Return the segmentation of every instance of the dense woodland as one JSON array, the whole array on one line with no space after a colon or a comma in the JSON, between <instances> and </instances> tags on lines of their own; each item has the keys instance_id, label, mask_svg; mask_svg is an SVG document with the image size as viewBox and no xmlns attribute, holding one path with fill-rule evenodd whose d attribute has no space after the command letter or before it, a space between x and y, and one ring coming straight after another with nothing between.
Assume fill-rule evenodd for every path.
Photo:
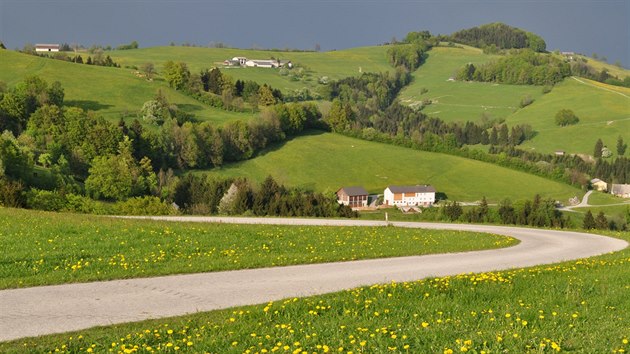
<instances>
[{"instance_id":1,"label":"dense woodland","mask_svg":"<svg viewBox=\"0 0 630 354\"><path fill-rule=\"evenodd\" d=\"M546 42L540 37L532 33L500 23L492 23L477 27L461 30L443 38L455 42L469 45L484 49L489 49L491 53L499 49L528 48L537 52L546 52Z\"/></svg>"},{"instance_id":2,"label":"dense woodland","mask_svg":"<svg viewBox=\"0 0 630 354\"><path fill-rule=\"evenodd\" d=\"M489 82L494 82L508 84L531 85L552 85L561 81L572 74L570 65L559 59L552 56L538 54L531 50L527 49L513 52L495 61L475 67L473 64L467 64L457 73L457 80Z\"/></svg>"}]
</instances>

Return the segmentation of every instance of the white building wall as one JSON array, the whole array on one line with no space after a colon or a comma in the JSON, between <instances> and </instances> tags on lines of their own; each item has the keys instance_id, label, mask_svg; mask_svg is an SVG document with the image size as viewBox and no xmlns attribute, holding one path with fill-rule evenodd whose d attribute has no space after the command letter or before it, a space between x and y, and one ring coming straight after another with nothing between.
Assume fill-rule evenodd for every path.
<instances>
[{"instance_id":1,"label":"white building wall","mask_svg":"<svg viewBox=\"0 0 630 354\"><path fill-rule=\"evenodd\" d=\"M389 205L394 205L394 199L393 201L394 195L389 189L390 188L386 188L384 191L384 204Z\"/></svg>"}]
</instances>

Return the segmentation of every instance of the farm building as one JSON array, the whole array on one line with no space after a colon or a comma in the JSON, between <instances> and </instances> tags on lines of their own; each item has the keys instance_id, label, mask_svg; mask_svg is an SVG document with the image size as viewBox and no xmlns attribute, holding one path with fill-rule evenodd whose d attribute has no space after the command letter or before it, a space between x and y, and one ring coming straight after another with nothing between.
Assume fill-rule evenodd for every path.
<instances>
[{"instance_id":1,"label":"farm building","mask_svg":"<svg viewBox=\"0 0 630 354\"><path fill-rule=\"evenodd\" d=\"M384 204L392 206L431 206L435 201L435 195L436 191L435 188L429 185L416 185L414 186L388 186L384 191Z\"/></svg>"},{"instance_id":2,"label":"farm building","mask_svg":"<svg viewBox=\"0 0 630 354\"><path fill-rule=\"evenodd\" d=\"M233 57L232 59L228 59L223 62L224 65L231 66L244 66L249 67L272 68L276 68L285 67L292 68L292 62L287 60L267 59L263 60L253 59L248 59L245 57Z\"/></svg>"},{"instance_id":3,"label":"farm building","mask_svg":"<svg viewBox=\"0 0 630 354\"><path fill-rule=\"evenodd\" d=\"M36 52L59 52L60 46L59 44L36 44L35 47Z\"/></svg>"},{"instance_id":4,"label":"farm building","mask_svg":"<svg viewBox=\"0 0 630 354\"><path fill-rule=\"evenodd\" d=\"M597 191L603 191L607 190L608 187L607 183L597 178L595 178L590 181L590 182L593 189Z\"/></svg>"},{"instance_id":5,"label":"farm building","mask_svg":"<svg viewBox=\"0 0 630 354\"><path fill-rule=\"evenodd\" d=\"M368 192L362 187L343 187L337 191L337 195L338 203L341 204L347 205L351 207L366 207L368 202Z\"/></svg>"},{"instance_id":6,"label":"farm building","mask_svg":"<svg viewBox=\"0 0 630 354\"><path fill-rule=\"evenodd\" d=\"M630 184L611 184L610 193L618 197L625 198L630 198Z\"/></svg>"},{"instance_id":7,"label":"farm building","mask_svg":"<svg viewBox=\"0 0 630 354\"><path fill-rule=\"evenodd\" d=\"M284 67L285 65L290 68L292 67L292 63L290 61L282 60L278 60L272 59L270 60L248 60L245 62L245 66L251 67L270 68L275 68Z\"/></svg>"}]
</instances>

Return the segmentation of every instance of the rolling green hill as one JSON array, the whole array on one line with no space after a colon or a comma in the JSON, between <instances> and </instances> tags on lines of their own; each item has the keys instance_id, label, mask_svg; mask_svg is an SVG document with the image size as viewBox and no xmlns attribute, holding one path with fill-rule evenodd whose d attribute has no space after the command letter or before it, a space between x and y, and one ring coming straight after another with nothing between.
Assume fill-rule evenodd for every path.
<instances>
[{"instance_id":1,"label":"rolling green hill","mask_svg":"<svg viewBox=\"0 0 630 354\"><path fill-rule=\"evenodd\" d=\"M581 191L567 185L524 173L490 164L448 155L418 151L406 148L356 139L330 133L324 133L299 137L287 142L284 146L264 152L261 156L250 160L225 166L221 169L198 172L222 176L244 176L260 182L269 174L284 184L323 191L334 191L343 186L361 185L373 193L381 193L387 185L406 184L433 184L439 192L444 192L449 199L469 201L479 200L484 196L495 202L507 197L513 199L533 197L536 193L563 201L575 195L582 196Z\"/></svg>"},{"instance_id":2,"label":"rolling green hill","mask_svg":"<svg viewBox=\"0 0 630 354\"><path fill-rule=\"evenodd\" d=\"M549 93L541 97L537 102L516 112L508 118L508 123L513 124L528 123L539 133L534 139L525 143L522 147L548 153L556 150L563 150L573 153L593 154L593 149L596 141L599 137L616 155L615 146L618 136L622 136L626 142L630 139L630 89L621 87L612 86L580 78L567 78ZM566 108L573 110L580 120L578 124L564 127L557 126L554 122L554 117L557 111Z\"/></svg>"},{"instance_id":3,"label":"rolling green hill","mask_svg":"<svg viewBox=\"0 0 630 354\"><path fill-rule=\"evenodd\" d=\"M483 54L480 49L466 46L460 47L437 47L428 52L428 57L425 63L413 73L413 82L401 92L400 98L403 103L413 106L417 105L427 98L434 102L422 111L429 116L436 116L446 121L478 121L484 113L489 117L496 118L505 118L518 108L521 98L528 95L535 99L542 95L542 87L532 86L504 85L488 83L451 81L450 78L455 76L458 70L468 63L476 65L482 64L499 57ZM429 91L421 94L423 88Z\"/></svg>"},{"instance_id":4,"label":"rolling green hill","mask_svg":"<svg viewBox=\"0 0 630 354\"><path fill-rule=\"evenodd\" d=\"M387 47L363 47L337 51L319 52L286 52L240 49L185 47L169 46L165 47L153 47L134 50L114 51L106 53L123 66L135 66L140 67L143 63L152 62L159 73L164 63L169 60L185 62L193 73L216 66L235 79L251 80L261 83L266 83L285 92L306 87L310 89L316 88L320 77L326 76L330 79L340 79L348 76L357 75L363 72L381 72L391 70L385 54ZM222 61L238 56L253 59L268 59L273 58L285 60L291 60L298 70L301 66L305 71L305 79L295 81L288 76L281 76L278 69L256 68L223 67Z\"/></svg>"},{"instance_id":5,"label":"rolling green hill","mask_svg":"<svg viewBox=\"0 0 630 354\"><path fill-rule=\"evenodd\" d=\"M509 125L518 124L530 124L538 134L533 140L527 142L524 147L547 153L557 150L564 150L571 153L580 153L591 154L596 140L600 137L609 147L613 147L619 135L630 141L630 89L608 85L580 78L568 78L556 85L550 93L543 95L541 86L527 86L472 82L448 81L466 62L478 65L497 57L481 53L479 49L465 46L461 48L443 47L432 48L426 63L413 73L414 82L400 93L401 102L414 106L428 98L434 102L423 109L430 116L436 116L447 121L479 121L484 115L490 118L504 118ZM580 122L574 126L562 128L555 125L554 117L558 110L566 108L571 109L580 117ZM527 95L535 100L532 104L522 109L519 108L520 100ZM617 68L616 74L623 76L623 72L630 75L630 71ZM591 65L598 62L588 61ZM422 89L429 91L422 94Z\"/></svg>"},{"instance_id":6,"label":"rolling green hill","mask_svg":"<svg viewBox=\"0 0 630 354\"><path fill-rule=\"evenodd\" d=\"M134 116L142 107L143 103L153 98L158 90L162 91L171 103L175 103L182 109L194 114L197 119L219 123L231 120L249 118L251 114L229 112L202 104L198 101L168 87L163 81L157 80L150 82L135 76L133 70L72 63L29 55L7 50L0 50L0 80L6 82L10 87L21 81L26 77L32 75L38 75L49 82L60 81L65 91L65 101L69 104L96 111L107 118L118 119L122 113L128 112Z\"/></svg>"}]
</instances>

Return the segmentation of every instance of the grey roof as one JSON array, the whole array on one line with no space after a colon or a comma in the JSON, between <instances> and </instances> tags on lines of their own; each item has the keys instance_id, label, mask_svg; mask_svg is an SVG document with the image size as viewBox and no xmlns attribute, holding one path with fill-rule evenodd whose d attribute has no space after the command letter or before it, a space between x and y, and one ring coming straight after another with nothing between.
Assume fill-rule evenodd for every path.
<instances>
[{"instance_id":1,"label":"grey roof","mask_svg":"<svg viewBox=\"0 0 630 354\"><path fill-rule=\"evenodd\" d=\"M388 186L387 188L393 193L434 193L437 191L436 190L433 186L429 185L416 185L414 186Z\"/></svg>"},{"instance_id":2,"label":"grey roof","mask_svg":"<svg viewBox=\"0 0 630 354\"><path fill-rule=\"evenodd\" d=\"M618 195L625 194L630 194L630 184L612 184L611 190L611 194L620 194Z\"/></svg>"},{"instance_id":3,"label":"grey roof","mask_svg":"<svg viewBox=\"0 0 630 354\"><path fill-rule=\"evenodd\" d=\"M602 179L596 178L594 178L590 181L592 183L605 182L601 180Z\"/></svg>"},{"instance_id":4,"label":"grey roof","mask_svg":"<svg viewBox=\"0 0 630 354\"><path fill-rule=\"evenodd\" d=\"M368 192L362 187L358 186L354 186L352 187L344 187L340 189L341 192L341 190L345 192L348 196L355 196L368 195Z\"/></svg>"}]
</instances>

